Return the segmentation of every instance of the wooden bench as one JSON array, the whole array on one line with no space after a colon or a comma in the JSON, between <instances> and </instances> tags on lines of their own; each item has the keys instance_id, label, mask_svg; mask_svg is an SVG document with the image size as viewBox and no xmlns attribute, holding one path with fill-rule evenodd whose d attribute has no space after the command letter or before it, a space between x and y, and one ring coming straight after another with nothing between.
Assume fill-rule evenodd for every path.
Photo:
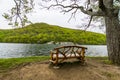
<instances>
[{"instance_id":1,"label":"wooden bench","mask_svg":"<svg viewBox=\"0 0 120 80\"><path fill-rule=\"evenodd\" d=\"M77 58L78 59L82 62L86 61L85 60L84 57L85 59L85 51L87 48L86 47L78 46L61 46L63 47L58 47L53 49L53 50L50 51L50 55L51 59L50 62L54 63L52 64L57 64L62 62L67 59L73 58Z\"/></svg>"}]
</instances>

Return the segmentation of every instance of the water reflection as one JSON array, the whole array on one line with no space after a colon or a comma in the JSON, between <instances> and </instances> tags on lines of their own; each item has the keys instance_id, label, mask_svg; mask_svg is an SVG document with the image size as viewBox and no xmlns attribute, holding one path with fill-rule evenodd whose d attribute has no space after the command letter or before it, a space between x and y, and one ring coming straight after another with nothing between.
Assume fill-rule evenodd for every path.
<instances>
[{"instance_id":1,"label":"water reflection","mask_svg":"<svg viewBox=\"0 0 120 80\"><path fill-rule=\"evenodd\" d=\"M70 44L21 44L7 43L0 43L0 58L8 58L19 57L34 56L49 55L49 51L53 49L55 47L57 47L63 45L72 45ZM106 46L102 45L81 45L87 47L88 49L86 55L91 56L107 56L107 53Z\"/></svg>"}]
</instances>

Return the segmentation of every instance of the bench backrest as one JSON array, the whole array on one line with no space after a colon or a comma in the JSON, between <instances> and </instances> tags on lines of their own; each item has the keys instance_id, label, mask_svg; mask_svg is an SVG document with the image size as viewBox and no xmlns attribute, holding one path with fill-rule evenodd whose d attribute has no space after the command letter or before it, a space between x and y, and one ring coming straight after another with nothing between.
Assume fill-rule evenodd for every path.
<instances>
[{"instance_id":1,"label":"bench backrest","mask_svg":"<svg viewBox=\"0 0 120 80\"><path fill-rule=\"evenodd\" d=\"M70 54L74 56L75 56L79 55L84 56L85 50L86 49L88 49L86 47L78 46L62 46L60 47L54 48L55 53L57 54L61 54L66 57L68 56L66 55L70 55Z\"/></svg>"}]
</instances>

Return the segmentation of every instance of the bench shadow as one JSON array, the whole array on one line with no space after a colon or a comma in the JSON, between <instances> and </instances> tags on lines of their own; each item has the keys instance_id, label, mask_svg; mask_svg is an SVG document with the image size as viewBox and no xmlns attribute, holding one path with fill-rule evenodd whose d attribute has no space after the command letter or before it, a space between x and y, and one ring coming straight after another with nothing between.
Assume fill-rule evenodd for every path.
<instances>
[{"instance_id":1,"label":"bench shadow","mask_svg":"<svg viewBox=\"0 0 120 80\"><path fill-rule=\"evenodd\" d=\"M53 68L53 70L55 66L58 67L59 67L59 69L71 68L76 67L83 67L87 66L87 63L85 62L75 61L71 61L73 62L63 62L56 65L55 65L51 63L49 66L50 70L51 69Z\"/></svg>"}]
</instances>

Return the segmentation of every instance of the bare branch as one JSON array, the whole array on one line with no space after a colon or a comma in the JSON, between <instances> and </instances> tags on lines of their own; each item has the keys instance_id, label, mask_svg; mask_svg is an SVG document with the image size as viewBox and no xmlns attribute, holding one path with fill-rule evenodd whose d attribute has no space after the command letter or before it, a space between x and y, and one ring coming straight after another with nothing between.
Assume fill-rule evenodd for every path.
<instances>
[{"instance_id":1,"label":"bare branch","mask_svg":"<svg viewBox=\"0 0 120 80\"><path fill-rule=\"evenodd\" d=\"M90 20L86 28L85 27L85 31L89 28L92 21L93 15L92 17L91 15Z\"/></svg>"},{"instance_id":2,"label":"bare branch","mask_svg":"<svg viewBox=\"0 0 120 80\"><path fill-rule=\"evenodd\" d=\"M90 4L90 0L87 0L87 5L86 10L88 10Z\"/></svg>"},{"instance_id":3,"label":"bare branch","mask_svg":"<svg viewBox=\"0 0 120 80\"><path fill-rule=\"evenodd\" d=\"M72 12L71 16L68 21L68 22L74 17L75 18L76 13L78 9L77 9L73 12Z\"/></svg>"},{"instance_id":4,"label":"bare branch","mask_svg":"<svg viewBox=\"0 0 120 80\"><path fill-rule=\"evenodd\" d=\"M88 15L95 16L105 16L105 14L100 10L97 12L92 12L88 10L85 10L83 6L79 6L78 4L72 4L67 6L60 4L56 3L58 4L53 4L48 7L42 6L45 8L49 9L53 7L61 7L63 9L62 12L69 12L75 9L77 9L78 11L78 9L82 11L84 13ZM68 9L69 10L64 10L64 9Z\"/></svg>"},{"instance_id":5,"label":"bare branch","mask_svg":"<svg viewBox=\"0 0 120 80\"><path fill-rule=\"evenodd\" d=\"M96 12L92 12L88 10L83 10L85 9L81 6L78 8L85 14L87 14L93 16L105 16L105 13L104 13L100 10Z\"/></svg>"},{"instance_id":6,"label":"bare branch","mask_svg":"<svg viewBox=\"0 0 120 80\"><path fill-rule=\"evenodd\" d=\"M81 6L77 1L79 0L69 0L74 2L67 4L61 3L63 2L66 1L67 3L67 0L61 0L59 1L63 1L61 2L58 1L60 0L56 0L54 1L55 3L48 6L44 6L46 5L42 6L44 5L41 6L47 9L56 8L60 8L62 13L63 11L64 13L64 14L68 12L72 12L71 15L71 16L68 21L69 22L74 16L75 18L76 13L79 11L83 12L83 13L91 16L89 21L88 25L84 27L85 29L84 30L88 29L89 28L91 23L94 16L101 16L99 17L103 16L107 16L106 15L104 12L104 7L100 6L103 4L103 0L95 0L91 3L91 0L86 0L89 2L85 2L88 4L85 6ZM95 9L91 7L91 5L93 2L96 2L97 6L96 7L100 8L96 10L93 10ZM97 2L100 1L102 2Z\"/></svg>"}]
</instances>

